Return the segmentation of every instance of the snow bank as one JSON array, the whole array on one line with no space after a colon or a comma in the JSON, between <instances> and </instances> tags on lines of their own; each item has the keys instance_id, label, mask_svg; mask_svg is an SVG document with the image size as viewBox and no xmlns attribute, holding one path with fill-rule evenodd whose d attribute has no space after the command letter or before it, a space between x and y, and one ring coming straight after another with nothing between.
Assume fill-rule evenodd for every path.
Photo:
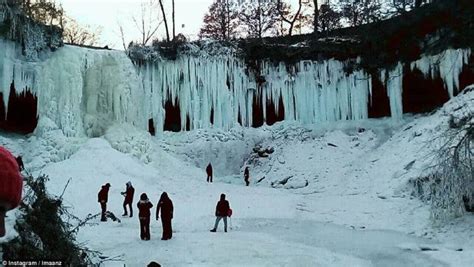
<instances>
[{"instance_id":1,"label":"snow bank","mask_svg":"<svg viewBox=\"0 0 474 267\"><path fill-rule=\"evenodd\" d=\"M117 150L121 152L126 154L130 154L144 162L148 164L151 160L151 156L153 145L151 138L151 136L148 132L142 131L128 124L119 124L113 126L109 128L104 136L105 139L108 140L112 147Z\"/></svg>"}]
</instances>

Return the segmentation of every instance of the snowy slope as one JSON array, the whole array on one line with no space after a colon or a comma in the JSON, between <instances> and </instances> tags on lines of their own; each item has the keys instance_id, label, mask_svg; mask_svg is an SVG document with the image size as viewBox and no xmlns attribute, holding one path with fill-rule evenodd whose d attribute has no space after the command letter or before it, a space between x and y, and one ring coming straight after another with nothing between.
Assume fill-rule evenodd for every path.
<instances>
[{"instance_id":1,"label":"snowy slope","mask_svg":"<svg viewBox=\"0 0 474 267\"><path fill-rule=\"evenodd\" d=\"M71 182L65 194L65 202L77 216L84 217L100 210L96 197L101 185L109 181L113 185L109 194L109 209L119 216L122 212L122 197L119 193L124 190L125 183L130 180L136 188L135 201L140 193L146 192L155 205L162 191L168 192L175 205L174 236L171 241L160 241L161 227L159 222L152 222L152 240L148 242L139 240L138 218L124 218L121 224L110 222L84 227L79 233L79 241L87 243L89 247L110 256L119 256L123 261L106 263L106 266L141 266L153 260L168 266L411 266L466 266L474 260L473 216L464 216L441 228L434 228L429 221L429 206L413 196L408 182L413 178L426 174L432 161L430 157L435 138L447 127L449 115L474 105L474 91L468 92L455 98L434 114L427 116L406 117L402 120L389 119L331 123L314 126L302 126L291 121L257 129L237 128L225 131L219 129L197 130L179 134L170 133L154 138L147 133L126 125L115 125L102 137L93 139L65 137L61 132L49 131L47 135L25 138L4 134L0 134L0 144L25 157L26 166L36 174L44 173L50 176L49 188L52 194L60 195L69 177ZM207 232L214 224L214 207L221 193L226 193L233 209L232 230L225 234L221 230L215 234ZM214 163L216 176L213 184L205 183L204 168L208 162ZM266 158L258 158L252 150L256 145L274 148L274 153ZM242 171L245 164L251 167L251 187L243 186ZM13 217L6 219L10 232L8 238L13 236ZM422 252L421 248L429 248L437 251Z\"/></svg>"}]
</instances>

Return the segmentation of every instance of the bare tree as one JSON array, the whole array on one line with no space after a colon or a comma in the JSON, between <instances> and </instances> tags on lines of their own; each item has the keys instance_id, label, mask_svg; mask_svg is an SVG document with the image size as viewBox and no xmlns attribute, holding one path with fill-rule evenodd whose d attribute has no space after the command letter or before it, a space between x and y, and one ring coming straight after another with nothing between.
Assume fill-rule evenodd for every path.
<instances>
[{"instance_id":1,"label":"bare tree","mask_svg":"<svg viewBox=\"0 0 474 267\"><path fill-rule=\"evenodd\" d=\"M172 0L172 22L173 26L172 31L173 40L174 40L176 36L175 27L175 2L176 1Z\"/></svg>"},{"instance_id":2,"label":"bare tree","mask_svg":"<svg viewBox=\"0 0 474 267\"><path fill-rule=\"evenodd\" d=\"M325 5L321 5L319 13L319 23L318 23L320 31L327 33L330 31L341 27L341 20L342 14L332 8L327 4L323 4Z\"/></svg>"},{"instance_id":3,"label":"bare tree","mask_svg":"<svg viewBox=\"0 0 474 267\"><path fill-rule=\"evenodd\" d=\"M427 3L432 2L428 0L391 0L389 3L389 7L391 7L395 13L396 14L403 14L407 12L416 8L418 8L424 4Z\"/></svg>"},{"instance_id":4,"label":"bare tree","mask_svg":"<svg viewBox=\"0 0 474 267\"><path fill-rule=\"evenodd\" d=\"M275 34L276 32L275 26L279 19L279 15L277 5L272 1L257 0L255 1L251 1L245 2L240 6L239 19L242 27L246 28L248 37L261 38L267 34Z\"/></svg>"},{"instance_id":5,"label":"bare tree","mask_svg":"<svg viewBox=\"0 0 474 267\"><path fill-rule=\"evenodd\" d=\"M313 0L314 10L314 14L313 23L314 33L317 33L319 26L319 5L318 0Z\"/></svg>"},{"instance_id":6,"label":"bare tree","mask_svg":"<svg viewBox=\"0 0 474 267\"><path fill-rule=\"evenodd\" d=\"M342 3L342 9L343 15L351 26L357 26L369 23L380 20L381 16L381 4L379 0L347 0Z\"/></svg>"},{"instance_id":7,"label":"bare tree","mask_svg":"<svg viewBox=\"0 0 474 267\"><path fill-rule=\"evenodd\" d=\"M122 24L123 20L117 22L118 26L119 34L121 38L123 49L126 51L129 45L132 41L137 44L144 46L150 43L154 39L156 38L159 29L163 21L160 18L160 12L159 12L156 0L143 0L140 4L140 12L131 16L131 20L127 23ZM131 30L133 27L133 32L137 32L139 35L139 40L135 39L129 40L125 35L127 29ZM132 25L130 29L125 26Z\"/></svg>"},{"instance_id":8,"label":"bare tree","mask_svg":"<svg viewBox=\"0 0 474 267\"><path fill-rule=\"evenodd\" d=\"M155 9L154 0L150 0L147 2L141 2L141 12L139 17L133 15L132 19L136 27L139 32L141 37L139 44L144 46L148 44L150 40L154 37L158 30L162 22L154 11ZM123 29L120 30L123 32Z\"/></svg>"},{"instance_id":9,"label":"bare tree","mask_svg":"<svg viewBox=\"0 0 474 267\"><path fill-rule=\"evenodd\" d=\"M204 15L203 25L199 33L199 38L211 38L221 40L227 40L236 37L237 31L239 25L238 20L238 11L236 3L234 0L227 0L223 1L217 0L210 5L208 12Z\"/></svg>"},{"instance_id":10,"label":"bare tree","mask_svg":"<svg viewBox=\"0 0 474 267\"><path fill-rule=\"evenodd\" d=\"M11 0L6 3L18 5L24 12L27 16L36 21L46 25L53 25L58 26L62 29L64 27L63 22L65 13L61 5L57 5L54 1L50 0Z\"/></svg>"},{"instance_id":11,"label":"bare tree","mask_svg":"<svg viewBox=\"0 0 474 267\"><path fill-rule=\"evenodd\" d=\"M159 3L162 14L165 27L166 32L167 42L170 42L170 37L168 23L166 18L166 14L163 3L163 0L159 0ZM174 1L173 2L174 4Z\"/></svg>"},{"instance_id":12,"label":"bare tree","mask_svg":"<svg viewBox=\"0 0 474 267\"><path fill-rule=\"evenodd\" d=\"M90 46L97 45L100 36L101 30L100 28L92 29L89 25L83 26L79 25L77 21L71 18L64 18L64 25L63 36L64 42L72 44L81 45L88 45Z\"/></svg>"},{"instance_id":13,"label":"bare tree","mask_svg":"<svg viewBox=\"0 0 474 267\"><path fill-rule=\"evenodd\" d=\"M303 2L302 0L298 0L298 9L294 13L289 10L291 10L291 6L281 0L277 0L277 10L280 16L283 21L289 24L289 26L288 35L292 35L295 24L299 17L301 13L303 6Z\"/></svg>"}]
</instances>

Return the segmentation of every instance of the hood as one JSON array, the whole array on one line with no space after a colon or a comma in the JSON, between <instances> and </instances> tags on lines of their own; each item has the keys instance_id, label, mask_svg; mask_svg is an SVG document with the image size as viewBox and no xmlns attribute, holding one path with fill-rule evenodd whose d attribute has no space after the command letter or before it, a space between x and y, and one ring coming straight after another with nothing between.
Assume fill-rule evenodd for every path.
<instances>
[{"instance_id":1,"label":"hood","mask_svg":"<svg viewBox=\"0 0 474 267\"><path fill-rule=\"evenodd\" d=\"M131 181L128 181L126 184L127 187L131 187L132 185Z\"/></svg>"}]
</instances>

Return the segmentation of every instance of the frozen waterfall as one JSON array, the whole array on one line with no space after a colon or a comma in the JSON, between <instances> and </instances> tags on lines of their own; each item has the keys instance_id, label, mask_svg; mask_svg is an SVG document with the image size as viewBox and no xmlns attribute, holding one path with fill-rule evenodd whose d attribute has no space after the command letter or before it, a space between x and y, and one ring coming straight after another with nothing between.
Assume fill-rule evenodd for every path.
<instances>
[{"instance_id":1,"label":"frozen waterfall","mask_svg":"<svg viewBox=\"0 0 474 267\"><path fill-rule=\"evenodd\" d=\"M40 134L46 128L59 128L68 136L100 136L115 122L127 122L141 129L147 129L149 119L153 119L154 127L158 132L163 130L166 116L165 104L170 101L180 109L180 129L214 127L228 129L239 123L246 127L253 126L254 99L262 99L264 121L268 102L272 103L276 113L281 110L286 120L294 120L306 124L315 124L326 121L367 119L371 101L372 87L371 76L360 69L347 74L344 62L332 59L323 61L301 61L291 66L263 61L259 67L263 81L249 70L244 61L234 56L182 55L176 60L160 60L135 65L122 51L98 50L67 46L61 48L54 52L43 53L35 62L25 60L18 45L0 38L0 91L3 95L4 106L8 108L8 98L12 81L17 92L28 90L38 97L38 111L39 121L36 132ZM427 75L439 75L444 81L450 96L454 95L459 86L459 76L472 51L450 49L439 55L424 57L408 66L412 68L417 68ZM379 70L385 84L392 118L401 118L403 114L402 96L404 64L399 63L393 70Z\"/></svg>"}]
</instances>

